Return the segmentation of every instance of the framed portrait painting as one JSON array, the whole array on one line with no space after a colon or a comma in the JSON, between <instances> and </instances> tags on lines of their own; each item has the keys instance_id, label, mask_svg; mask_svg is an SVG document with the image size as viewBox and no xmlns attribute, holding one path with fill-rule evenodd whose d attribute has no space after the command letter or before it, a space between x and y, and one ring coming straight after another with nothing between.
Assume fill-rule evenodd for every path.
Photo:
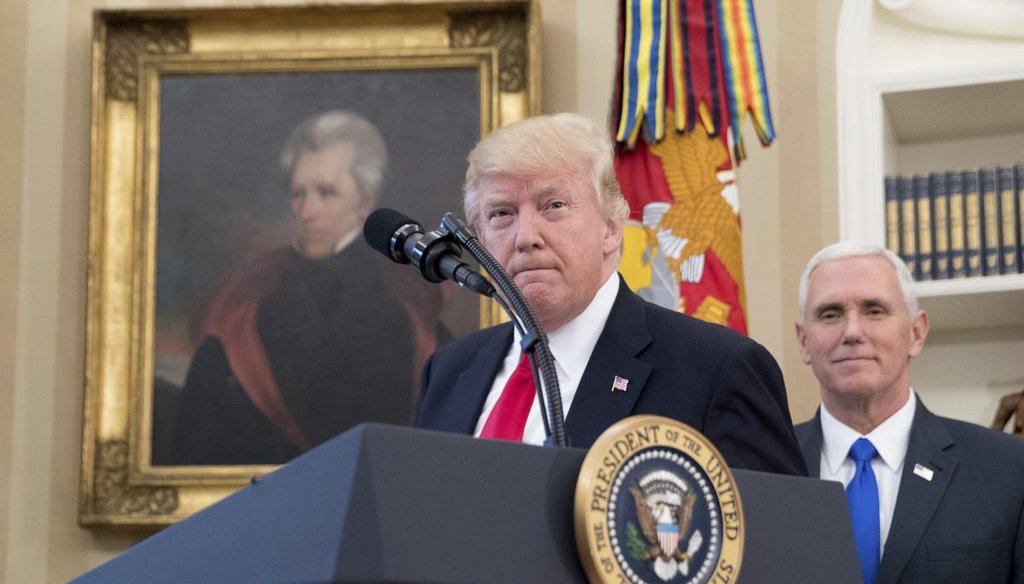
<instances>
[{"instance_id":1,"label":"framed portrait painting","mask_svg":"<svg viewBox=\"0 0 1024 584\"><path fill-rule=\"evenodd\" d=\"M239 486L364 421L407 425L411 419L420 367L437 347L496 321L496 307L463 290L425 282L410 268L389 262L363 242L362 223L373 208L392 207L433 229L447 210L459 213L466 154L485 133L538 111L537 7L533 1L411 1L280 8L100 11L95 14L87 344L80 521L84 525L158 526L173 523L235 491Z\"/></svg>"}]
</instances>

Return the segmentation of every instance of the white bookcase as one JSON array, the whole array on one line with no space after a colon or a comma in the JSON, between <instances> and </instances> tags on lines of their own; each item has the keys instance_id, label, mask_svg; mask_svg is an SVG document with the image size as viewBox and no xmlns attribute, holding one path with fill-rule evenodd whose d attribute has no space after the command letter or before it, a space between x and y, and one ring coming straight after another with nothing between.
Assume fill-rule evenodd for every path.
<instances>
[{"instance_id":1,"label":"white bookcase","mask_svg":"<svg viewBox=\"0 0 1024 584\"><path fill-rule=\"evenodd\" d=\"M1024 162L1024 2L1007 12L1004 0L845 0L841 11L836 53L839 151L839 205L841 237L885 244L884 175L956 170ZM1024 275L921 282L917 287L922 306L930 316L932 331L924 353L912 367L913 384L933 411L987 425L1000 395L1024 387Z\"/></svg>"}]
</instances>

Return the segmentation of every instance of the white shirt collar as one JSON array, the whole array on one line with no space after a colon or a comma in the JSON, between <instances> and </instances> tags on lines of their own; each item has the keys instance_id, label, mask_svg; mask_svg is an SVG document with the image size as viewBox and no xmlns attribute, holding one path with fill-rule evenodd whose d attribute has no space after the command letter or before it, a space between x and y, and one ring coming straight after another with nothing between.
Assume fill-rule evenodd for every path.
<instances>
[{"instance_id":1,"label":"white shirt collar","mask_svg":"<svg viewBox=\"0 0 1024 584\"><path fill-rule=\"evenodd\" d=\"M554 331L548 333L549 345L554 359L563 367L570 378L577 380L581 378L595 346L604 328L616 298L619 285L617 273L613 272L597 292L594 298L585 310L573 320Z\"/></svg>"},{"instance_id":2,"label":"white shirt collar","mask_svg":"<svg viewBox=\"0 0 1024 584\"><path fill-rule=\"evenodd\" d=\"M614 272L598 290L593 299L584 311L575 318L556 330L547 332L549 347L556 362L570 377L580 379L593 350L604 328L618 293L618 273ZM513 342L515 348L510 352L515 354L514 362L518 362L521 338L519 331L515 330Z\"/></svg>"},{"instance_id":3,"label":"white shirt collar","mask_svg":"<svg viewBox=\"0 0 1024 584\"><path fill-rule=\"evenodd\" d=\"M917 402L915 392L911 389L909 398L906 404L864 437L868 438L878 451L879 457L891 471L896 472L902 467L905 458ZM823 453L832 475L837 474L840 466L846 459L853 442L862 437L860 433L839 421L822 404L820 414L823 436Z\"/></svg>"}]
</instances>

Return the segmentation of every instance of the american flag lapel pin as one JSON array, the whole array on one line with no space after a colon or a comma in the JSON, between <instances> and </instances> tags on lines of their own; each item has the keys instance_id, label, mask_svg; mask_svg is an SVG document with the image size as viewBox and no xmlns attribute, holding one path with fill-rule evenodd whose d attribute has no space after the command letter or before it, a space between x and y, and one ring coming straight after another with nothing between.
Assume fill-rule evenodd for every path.
<instances>
[{"instance_id":1,"label":"american flag lapel pin","mask_svg":"<svg viewBox=\"0 0 1024 584\"><path fill-rule=\"evenodd\" d=\"M929 482L933 479L934 474L933 470L923 465L918 463L914 468L913 473L918 476Z\"/></svg>"},{"instance_id":2,"label":"american flag lapel pin","mask_svg":"<svg viewBox=\"0 0 1024 584\"><path fill-rule=\"evenodd\" d=\"M622 377L616 375L613 382L612 387L612 391L627 391L629 380Z\"/></svg>"}]
</instances>

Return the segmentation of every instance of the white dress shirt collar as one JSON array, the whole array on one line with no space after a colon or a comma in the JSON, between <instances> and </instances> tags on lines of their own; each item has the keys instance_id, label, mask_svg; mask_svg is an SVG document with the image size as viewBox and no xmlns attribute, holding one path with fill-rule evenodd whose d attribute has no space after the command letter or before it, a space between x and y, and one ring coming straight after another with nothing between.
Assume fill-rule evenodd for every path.
<instances>
[{"instance_id":1,"label":"white dress shirt collar","mask_svg":"<svg viewBox=\"0 0 1024 584\"><path fill-rule=\"evenodd\" d=\"M598 290L594 298L585 310L573 320L554 331L548 333L549 347L555 360L577 384L587 366L592 352L604 328L617 295L619 284L617 273L613 273Z\"/></svg>"},{"instance_id":2,"label":"white dress shirt collar","mask_svg":"<svg viewBox=\"0 0 1024 584\"><path fill-rule=\"evenodd\" d=\"M893 473L901 469L905 458L916 406L916 397L912 389L907 403L891 416L864 437L870 440L878 452L879 457ZM847 457L852 443L863 435L839 421L822 405L820 413L823 436L823 454L831 475L835 475Z\"/></svg>"}]
</instances>

